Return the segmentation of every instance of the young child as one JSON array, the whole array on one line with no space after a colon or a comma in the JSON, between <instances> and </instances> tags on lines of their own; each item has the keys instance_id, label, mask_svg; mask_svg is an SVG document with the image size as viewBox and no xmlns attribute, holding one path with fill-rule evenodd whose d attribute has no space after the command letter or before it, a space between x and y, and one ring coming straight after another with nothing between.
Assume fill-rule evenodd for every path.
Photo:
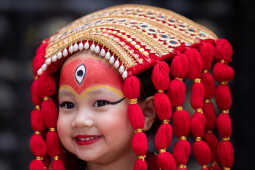
<instances>
[{"instance_id":1,"label":"young child","mask_svg":"<svg viewBox=\"0 0 255 170\"><path fill-rule=\"evenodd\" d=\"M233 80L234 72L228 64L232 59L232 47L225 39L218 39L214 33L190 20L171 11L154 7L141 5L123 5L105 9L80 18L58 32L48 39L44 40L39 48L33 61L34 80L31 89L33 102L36 108L31 113L31 125L35 132L30 141L30 146L35 158L30 165L30 170L39 170L50 169L55 170L74 169L101 170L120 169L127 170L132 169L136 170L157 169L166 170L187 169L191 150L203 170L212 169L222 169L229 170L233 164L233 147L230 141L232 131L229 112L232 102L228 81ZM194 111L189 114L184 108L186 88L184 82L186 78L193 81L190 103ZM158 153L149 153L147 136L155 132L155 148ZM172 151L167 150L171 142L173 134L178 138ZM215 107L212 101L214 97L220 112L216 118ZM193 140L192 144L186 139L192 132ZM218 135L213 134L217 126Z\"/></svg>"}]
</instances>

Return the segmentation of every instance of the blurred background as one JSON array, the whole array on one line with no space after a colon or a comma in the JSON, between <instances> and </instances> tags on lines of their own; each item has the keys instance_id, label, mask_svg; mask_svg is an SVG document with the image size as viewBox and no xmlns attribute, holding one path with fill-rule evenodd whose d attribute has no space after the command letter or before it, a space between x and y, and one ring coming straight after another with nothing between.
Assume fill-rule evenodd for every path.
<instances>
[{"instance_id":1,"label":"blurred background","mask_svg":"<svg viewBox=\"0 0 255 170\"><path fill-rule=\"evenodd\" d=\"M60 28L76 18L97 10L114 5L126 3L135 3L152 5L169 9L181 14L211 29L220 37L226 38L232 43L234 51L233 62L230 64L235 68L236 74L235 79L231 83L231 87L233 99L233 105L231 111L233 130L232 142L235 148L235 164L233 169L238 170L252 169L252 146L254 141L255 131L253 122L254 115L252 106L254 97L251 93L254 83L254 71L251 70L254 59L252 51L254 42L253 36L255 16L253 12L254 8L247 0L153 0L63 0L1 0L0 3L0 170L24 170L28 169L29 163L33 158L29 148L29 140L33 132L30 126L30 113L33 108L30 95L30 86L32 82L32 60L36 49L44 38L48 37ZM199 169L195 164L192 169Z\"/></svg>"}]
</instances>

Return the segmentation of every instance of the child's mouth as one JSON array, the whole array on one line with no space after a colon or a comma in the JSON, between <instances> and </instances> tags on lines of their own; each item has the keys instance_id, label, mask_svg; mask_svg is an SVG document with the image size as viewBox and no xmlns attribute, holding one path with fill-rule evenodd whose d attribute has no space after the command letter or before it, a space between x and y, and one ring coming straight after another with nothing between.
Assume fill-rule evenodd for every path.
<instances>
[{"instance_id":1,"label":"child's mouth","mask_svg":"<svg viewBox=\"0 0 255 170\"><path fill-rule=\"evenodd\" d=\"M96 142L102 137L99 135L77 135L76 137L75 135L75 139L74 137L76 143L79 145L88 145Z\"/></svg>"}]
</instances>

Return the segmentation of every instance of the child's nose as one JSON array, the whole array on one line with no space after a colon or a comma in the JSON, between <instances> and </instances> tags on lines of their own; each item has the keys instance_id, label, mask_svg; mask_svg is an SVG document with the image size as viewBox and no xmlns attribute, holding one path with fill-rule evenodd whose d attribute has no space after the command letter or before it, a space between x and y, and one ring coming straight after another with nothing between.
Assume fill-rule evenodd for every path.
<instances>
[{"instance_id":1,"label":"child's nose","mask_svg":"<svg viewBox=\"0 0 255 170\"><path fill-rule=\"evenodd\" d=\"M87 114L83 112L81 113L79 113L77 114L72 122L72 127L75 128L92 127L93 127L94 123L93 119L92 118L92 117Z\"/></svg>"}]
</instances>

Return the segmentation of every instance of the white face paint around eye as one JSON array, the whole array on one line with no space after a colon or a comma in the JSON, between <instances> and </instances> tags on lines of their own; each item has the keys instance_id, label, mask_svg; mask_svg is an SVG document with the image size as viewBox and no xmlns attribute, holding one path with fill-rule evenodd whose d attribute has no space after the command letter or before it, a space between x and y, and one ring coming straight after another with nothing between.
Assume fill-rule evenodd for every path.
<instances>
[{"instance_id":1,"label":"white face paint around eye","mask_svg":"<svg viewBox=\"0 0 255 170\"><path fill-rule=\"evenodd\" d=\"M79 85L80 84L81 84L85 76L86 72L86 68L84 64L82 64L78 66L75 72L75 78Z\"/></svg>"}]
</instances>

